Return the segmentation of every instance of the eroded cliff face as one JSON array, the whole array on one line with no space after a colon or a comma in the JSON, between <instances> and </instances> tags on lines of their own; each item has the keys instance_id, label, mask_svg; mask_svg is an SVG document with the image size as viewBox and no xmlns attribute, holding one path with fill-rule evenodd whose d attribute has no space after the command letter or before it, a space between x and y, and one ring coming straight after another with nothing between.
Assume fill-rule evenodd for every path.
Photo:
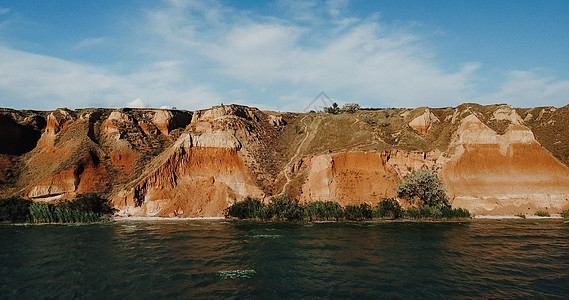
<instances>
[{"instance_id":1,"label":"eroded cliff face","mask_svg":"<svg viewBox=\"0 0 569 300\"><path fill-rule=\"evenodd\" d=\"M513 214L546 210L558 212L567 206L569 197L569 168L554 157L536 141L530 129L525 126L521 125L521 118L512 112L515 117L503 135L499 135L484 124L473 114L463 119L449 150L450 156L441 173L453 205L466 208L477 214Z\"/></svg>"},{"instance_id":2,"label":"eroded cliff face","mask_svg":"<svg viewBox=\"0 0 569 300\"><path fill-rule=\"evenodd\" d=\"M95 192L109 198L122 215L205 217L222 216L227 206L250 196L266 201L272 196L285 193L304 202L332 200L343 205L365 203L375 205L384 198L396 197L396 188L405 176L420 169L431 169L439 174L455 207L464 207L477 214L503 214L532 213L541 209L555 214L569 207L569 149L566 136L569 108L514 109L506 105L481 106L474 104L464 104L455 108L382 109L340 115L276 113L235 105L219 106L195 112L157 109L92 109L74 110L60 109L50 112L0 110L0 197L18 195L37 201L51 202L74 198L77 194Z\"/></svg>"},{"instance_id":3,"label":"eroded cliff face","mask_svg":"<svg viewBox=\"0 0 569 300\"><path fill-rule=\"evenodd\" d=\"M320 200L325 201L333 199L343 205L353 205L364 203L375 205L385 198L393 198L397 196L396 191L397 184L401 183L402 178L406 175L422 168L433 168L434 160L423 153L416 153L396 150L392 151L354 151L319 155L305 159L304 165L306 169L306 179L302 184L302 190L300 196L302 202L311 202Z\"/></svg>"},{"instance_id":4,"label":"eroded cliff face","mask_svg":"<svg viewBox=\"0 0 569 300\"><path fill-rule=\"evenodd\" d=\"M219 216L223 215L223 210L236 201L241 200L248 196L258 198L263 198L264 194L253 179L238 152L240 144L233 136L216 133L194 135L184 133L172 148L161 155L154 161L149 173L138 180L133 188L119 193L113 200L115 207L121 210L124 214L148 216L189 216L196 217Z\"/></svg>"}]
</instances>

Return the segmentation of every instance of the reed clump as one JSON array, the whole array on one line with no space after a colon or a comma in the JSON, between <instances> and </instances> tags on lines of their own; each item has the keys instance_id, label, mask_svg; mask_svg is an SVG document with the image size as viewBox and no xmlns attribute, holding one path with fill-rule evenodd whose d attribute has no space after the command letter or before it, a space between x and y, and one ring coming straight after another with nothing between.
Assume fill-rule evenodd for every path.
<instances>
[{"instance_id":1,"label":"reed clump","mask_svg":"<svg viewBox=\"0 0 569 300\"><path fill-rule=\"evenodd\" d=\"M0 200L0 221L4 222L21 223L27 222L40 223L91 223L109 220L114 211L110 206L108 200L101 197L95 194L80 194L72 201L63 201L56 204L48 203L34 202L20 198L19 197Z\"/></svg>"}]
</instances>

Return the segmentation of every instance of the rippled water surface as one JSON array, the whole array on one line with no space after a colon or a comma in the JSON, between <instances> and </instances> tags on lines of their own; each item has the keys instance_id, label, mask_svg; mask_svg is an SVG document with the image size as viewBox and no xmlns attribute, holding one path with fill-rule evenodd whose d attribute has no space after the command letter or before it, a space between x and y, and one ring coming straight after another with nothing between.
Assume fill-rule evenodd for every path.
<instances>
[{"instance_id":1,"label":"rippled water surface","mask_svg":"<svg viewBox=\"0 0 569 300\"><path fill-rule=\"evenodd\" d=\"M61 299L82 298L86 299L229 298L477 298L569 298L569 224L559 220L476 220L462 223L406 222L340 223L262 223L229 221L170 221L120 222L109 225L62 226L58 225L26 226L0 225L0 299L53 298Z\"/></svg>"}]
</instances>

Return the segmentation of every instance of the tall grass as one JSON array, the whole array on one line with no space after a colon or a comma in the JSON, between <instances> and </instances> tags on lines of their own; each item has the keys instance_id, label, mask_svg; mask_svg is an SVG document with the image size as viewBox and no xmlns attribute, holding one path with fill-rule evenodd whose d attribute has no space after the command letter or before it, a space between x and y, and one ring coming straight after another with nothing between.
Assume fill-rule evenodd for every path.
<instances>
[{"instance_id":1,"label":"tall grass","mask_svg":"<svg viewBox=\"0 0 569 300\"><path fill-rule=\"evenodd\" d=\"M38 223L54 223L56 219L55 212L55 205L46 203L32 203L30 207L30 211L31 217L33 222Z\"/></svg>"},{"instance_id":2,"label":"tall grass","mask_svg":"<svg viewBox=\"0 0 569 300\"><path fill-rule=\"evenodd\" d=\"M90 223L104 221L107 217L115 211L110 206L107 200L94 194L82 194L72 201L66 201L55 204L34 202L20 198L12 198L0 200L0 222L23 222L46 223Z\"/></svg>"},{"instance_id":3,"label":"tall grass","mask_svg":"<svg viewBox=\"0 0 569 300\"><path fill-rule=\"evenodd\" d=\"M36 223L91 223L98 222L103 220L103 215L92 211L82 211L77 209L73 209L61 204L57 205L42 203L33 203L30 207L31 220Z\"/></svg>"}]
</instances>

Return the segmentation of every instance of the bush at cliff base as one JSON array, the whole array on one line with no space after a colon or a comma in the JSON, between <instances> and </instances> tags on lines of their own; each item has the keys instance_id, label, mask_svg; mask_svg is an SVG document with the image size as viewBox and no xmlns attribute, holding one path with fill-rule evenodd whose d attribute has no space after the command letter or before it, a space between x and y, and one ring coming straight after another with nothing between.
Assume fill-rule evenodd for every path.
<instances>
[{"instance_id":1,"label":"bush at cliff base","mask_svg":"<svg viewBox=\"0 0 569 300\"><path fill-rule=\"evenodd\" d=\"M271 198L271 201L267 207L267 215L269 219L286 220L290 221L297 220L302 220L304 217L304 207L299 204L298 200L291 200L287 195L284 195Z\"/></svg>"},{"instance_id":2,"label":"bush at cliff base","mask_svg":"<svg viewBox=\"0 0 569 300\"><path fill-rule=\"evenodd\" d=\"M404 213L405 218L412 219L458 219L469 218L471 217L469 212L467 209L459 208L454 209L450 207L436 208L424 206L419 207L415 207L406 209Z\"/></svg>"},{"instance_id":3,"label":"bush at cliff base","mask_svg":"<svg viewBox=\"0 0 569 300\"><path fill-rule=\"evenodd\" d=\"M311 220L338 220L344 217L344 210L341 205L336 202L330 201L315 201L307 204L304 210L305 212L305 217Z\"/></svg>"},{"instance_id":4,"label":"bush at cliff base","mask_svg":"<svg viewBox=\"0 0 569 300\"><path fill-rule=\"evenodd\" d=\"M366 203L363 203L359 205L347 205L344 210L344 213L345 219L350 220L354 220L358 221L361 220L372 219L373 215L373 211L370 205Z\"/></svg>"},{"instance_id":5,"label":"bush at cliff base","mask_svg":"<svg viewBox=\"0 0 569 300\"><path fill-rule=\"evenodd\" d=\"M104 221L115 211L110 206L107 200L95 194L79 194L74 201L64 201L57 204L43 203L38 203L20 198L12 198L0 200L0 221L7 222L21 223L25 222L44 223L90 223Z\"/></svg>"},{"instance_id":6,"label":"bush at cliff base","mask_svg":"<svg viewBox=\"0 0 569 300\"><path fill-rule=\"evenodd\" d=\"M266 219L266 213L262 203L259 200L251 198L247 198L243 201L237 202L229 207L226 211L226 216L234 217L241 219Z\"/></svg>"},{"instance_id":7,"label":"bush at cliff base","mask_svg":"<svg viewBox=\"0 0 569 300\"><path fill-rule=\"evenodd\" d=\"M403 210L400 204L396 200L392 198L388 198L381 201L377 206L373 213L375 218L386 219L398 219L403 217Z\"/></svg>"},{"instance_id":8,"label":"bush at cliff base","mask_svg":"<svg viewBox=\"0 0 569 300\"><path fill-rule=\"evenodd\" d=\"M424 206L413 207L406 210L402 208L396 199L390 198L382 200L374 209L368 204L340 206L337 202L329 201L315 201L303 206L296 200L292 200L286 195L272 198L269 204L264 204L260 201L252 198L247 198L243 201L237 202L226 209L226 217L231 217L241 219L282 220L287 220L292 221L305 219L310 221L317 220L353 220L357 221L368 220L375 218L380 219L392 219L391 220L403 218L414 219L447 219L470 218L470 214L468 210L461 208L454 209L449 206L445 206L441 208Z\"/></svg>"},{"instance_id":9,"label":"bush at cliff base","mask_svg":"<svg viewBox=\"0 0 569 300\"><path fill-rule=\"evenodd\" d=\"M18 197L12 197L5 199L0 199L0 222L4 222L21 223L30 222L31 218L29 208L33 201L25 200Z\"/></svg>"}]
</instances>

